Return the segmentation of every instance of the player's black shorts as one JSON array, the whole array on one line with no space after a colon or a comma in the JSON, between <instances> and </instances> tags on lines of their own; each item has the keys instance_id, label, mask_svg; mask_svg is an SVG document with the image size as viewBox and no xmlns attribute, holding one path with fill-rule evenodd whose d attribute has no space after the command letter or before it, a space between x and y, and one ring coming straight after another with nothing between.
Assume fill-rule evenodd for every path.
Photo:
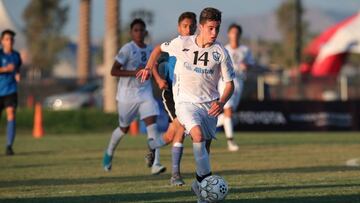
<instances>
[{"instance_id":1,"label":"player's black shorts","mask_svg":"<svg viewBox=\"0 0 360 203\"><path fill-rule=\"evenodd\" d=\"M18 101L17 97L17 93L15 93L8 95L4 96L0 96L0 112L7 107L12 107L16 108L17 106Z\"/></svg>"},{"instance_id":2,"label":"player's black shorts","mask_svg":"<svg viewBox=\"0 0 360 203\"><path fill-rule=\"evenodd\" d=\"M171 122L177 117L175 113L175 103L174 103L172 90L171 89L169 90L163 90L162 92L162 96L163 102L165 109L167 112L169 116L169 122Z\"/></svg>"}]
</instances>

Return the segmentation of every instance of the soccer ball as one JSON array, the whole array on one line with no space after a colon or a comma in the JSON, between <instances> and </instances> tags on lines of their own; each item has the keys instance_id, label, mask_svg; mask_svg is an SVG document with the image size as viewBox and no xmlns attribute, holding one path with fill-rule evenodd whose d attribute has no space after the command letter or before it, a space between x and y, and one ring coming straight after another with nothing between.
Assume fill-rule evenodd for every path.
<instances>
[{"instance_id":1,"label":"soccer ball","mask_svg":"<svg viewBox=\"0 0 360 203\"><path fill-rule=\"evenodd\" d=\"M207 201L211 202L215 202L219 201L224 200L228 192L228 186L225 180L221 177L217 175L211 175L202 180L200 184L200 193L202 198Z\"/></svg>"}]
</instances>

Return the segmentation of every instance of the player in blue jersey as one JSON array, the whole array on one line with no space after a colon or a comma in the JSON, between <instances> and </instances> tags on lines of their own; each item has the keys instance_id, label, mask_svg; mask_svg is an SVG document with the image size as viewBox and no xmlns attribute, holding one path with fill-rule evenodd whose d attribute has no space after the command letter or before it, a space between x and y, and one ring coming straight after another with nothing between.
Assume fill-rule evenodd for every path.
<instances>
[{"instance_id":1,"label":"player in blue jersey","mask_svg":"<svg viewBox=\"0 0 360 203\"><path fill-rule=\"evenodd\" d=\"M0 115L5 108L7 119L7 132L6 155L14 155L13 146L15 135L16 123L15 116L17 104L17 84L20 80L20 68L22 63L21 58L19 53L13 49L14 42L15 32L7 29L1 33L1 41L2 49L0 49L0 111Z\"/></svg>"},{"instance_id":2,"label":"player in blue jersey","mask_svg":"<svg viewBox=\"0 0 360 203\"><path fill-rule=\"evenodd\" d=\"M184 128L179 122L175 113L175 103L173 97L172 87L174 76L174 70L176 61L175 57L169 57L168 53L163 52L160 57L158 61L159 66L164 70L163 77L161 77L158 71L158 68L154 68L152 72L155 80L159 87L162 91L162 97L164 106L169 116L169 127L167 131L160 140L160 145L173 144L172 149L172 176L170 180L170 184L176 186L180 186L184 184L183 180L180 173L180 163L183 152ZM196 30L196 14L192 12L184 12L179 16L178 21L178 32L180 36L189 36L194 34Z\"/></svg>"}]
</instances>

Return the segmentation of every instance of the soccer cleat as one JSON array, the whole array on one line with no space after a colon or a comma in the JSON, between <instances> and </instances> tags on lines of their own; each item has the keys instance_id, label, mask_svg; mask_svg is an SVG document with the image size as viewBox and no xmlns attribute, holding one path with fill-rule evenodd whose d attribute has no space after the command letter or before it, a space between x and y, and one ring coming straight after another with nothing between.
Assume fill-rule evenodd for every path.
<instances>
[{"instance_id":1,"label":"soccer cleat","mask_svg":"<svg viewBox=\"0 0 360 203\"><path fill-rule=\"evenodd\" d=\"M165 167L160 164L156 164L152 166L151 170L151 174L153 175L157 175L162 173L166 171L166 167Z\"/></svg>"},{"instance_id":2,"label":"soccer cleat","mask_svg":"<svg viewBox=\"0 0 360 203\"><path fill-rule=\"evenodd\" d=\"M145 155L145 160L146 164L149 168L152 167L155 159L155 149L150 149L149 147L149 151L147 155Z\"/></svg>"},{"instance_id":3,"label":"soccer cleat","mask_svg":"<svg viewBox=\"0 0 360 203\"><path fill-rule=\"evenodd\" d=\"M112 160L113 156L107 155L109 154L105 151L103 159L103 166L105 171L107 172L111 171L112 165Z\"/></svg>"},{"instance_id":4,"label":"soccer cleat","mask_svg":"<svg viewBox=\"0 0 360 203\"><path fill-rule=\"evenodd\" d=\"M198 198L197 203L208 203L208 201L206 201L201 197L199 185L197 181L198 180L194 180L191 186L191 190L197 197Z\"/></svg>"},{"instance_id":5,"label":"soccer cleat","mask_svg":"<svg viewBox=\"0 0 360 203\"><path fill-rule=\"evenodd\" d=\"M4 153L8 156L11 156L15 154L11 146L7 146L6 148L6 152Z\"/></svg>"},{"instance_id":6,"label":"soccer cleat","mask_svg":"<svg viewBox=\"0 0 360 203\"><path fill-rule=\"evenodd\" d=\"M174 174L173 174L170 180L170 184L173 186L181 186L185 184L185 183L182 178L180 174L178 173Z\"/></svg>"},{"instance_id":7,"label":"soccer cleat","mask_svg":"<svg viewBox=\"0 0 360 203\"><path fill-rule=\"evenodd\" d=\"M232 152L234 152L239 150L239 146L232 140L228 140L228 150Z\"/></svg>"}]
</instances>

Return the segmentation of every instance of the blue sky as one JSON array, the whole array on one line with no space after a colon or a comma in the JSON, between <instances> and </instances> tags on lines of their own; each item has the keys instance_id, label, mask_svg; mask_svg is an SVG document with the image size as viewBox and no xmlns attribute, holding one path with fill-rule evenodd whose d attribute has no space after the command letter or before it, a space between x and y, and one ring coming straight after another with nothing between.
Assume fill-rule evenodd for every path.
<instances>
[{"instance_id":1,"label":"blue sky","mask_svg":"<svg viewBox=\"0 0 360 203\"><path fill-rule=\"evenodd\" d=\"M121 17L123 25L130 21L130 15L131 11L141 8L153 11L155 15L153 26L149 27L149 31L152 35L155 41L175 35L177 18L180 13L184 11L192 11L198 13L205 7L211 6L220 9L223 13L223 18L232 18L241 16L262 14L272 12L279 6L283 0L121 0L122 4ZM305 7L315 7L327 10L348 13L350 14L360 10L360 0L303 0ZM91 28L93 40L99 39L103 36L104 30L104 0L92 0L92 21ZM78 0L63 0L63 3L70 5L69 19L64 31L64 33L74 39L77 35L78 29ZM18 25L22 26L22 12L29 0L3 0L10 14Z\"/></svg>"}]
</instances>

